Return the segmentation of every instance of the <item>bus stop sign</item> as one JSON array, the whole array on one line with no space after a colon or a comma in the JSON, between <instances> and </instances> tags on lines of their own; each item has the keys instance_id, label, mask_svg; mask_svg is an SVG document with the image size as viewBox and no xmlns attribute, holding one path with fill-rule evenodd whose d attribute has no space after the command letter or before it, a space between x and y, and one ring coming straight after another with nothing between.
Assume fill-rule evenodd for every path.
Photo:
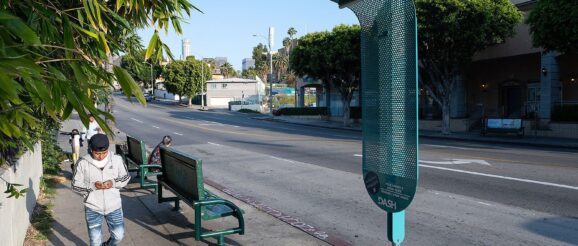
<instances>
[{"instance_id":1,"label":"bus stop sign","mask_svg":"<svg viewBox=\"0 0 578 246\"><path fill-rule=\"evenodd\" d=\"M418 113L417 27L415 5L413 0L331 0L343 7L350 8L358 17L361 27L361 71L362 75L361 92L363 127L363 176L365 187L371 198L380 208L388 212L388 228L390 241L400 244L404 237L404 211L412 201L416 191L418 178Z\"/></svg>"}]
</instances>

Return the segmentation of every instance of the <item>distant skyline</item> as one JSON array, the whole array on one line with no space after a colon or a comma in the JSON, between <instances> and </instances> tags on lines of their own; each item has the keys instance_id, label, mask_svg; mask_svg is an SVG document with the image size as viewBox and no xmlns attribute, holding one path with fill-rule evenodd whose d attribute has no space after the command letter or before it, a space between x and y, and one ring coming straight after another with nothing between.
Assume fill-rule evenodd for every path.
<instances>
[{"instance_id":1,"label":"distant skyline","mask_svg":"<svg viewBox=\"0 0 578 246\"><path fill-rule=\"evenodd\" d=\"M182 40L187 38L190 42L190 54L198 58L228 57L228 61L237 70L241 70L243 58L252 58L252 48L259 43L267 44L268 30L270 26L275 27L274 50L281 48L283 39L288 36L286 31L293 26L298 32L296 37L300 37L310 32L330 30L335 26L341 24L359 24L358 20L350 9L339 9L336 3L329 0L281 0L275 1L263 0L240 1L236 0L188 0L204 13L192 12L190 18L186 18L182 24L183 35L178 36L171 30L168 35L161 31L161 38L170 48L176 59L182 55ZM145 48L153 32L152 28L136 30L143 41ZM253 37L254 33L263 37Z\"/></svg>"}]
</instances>

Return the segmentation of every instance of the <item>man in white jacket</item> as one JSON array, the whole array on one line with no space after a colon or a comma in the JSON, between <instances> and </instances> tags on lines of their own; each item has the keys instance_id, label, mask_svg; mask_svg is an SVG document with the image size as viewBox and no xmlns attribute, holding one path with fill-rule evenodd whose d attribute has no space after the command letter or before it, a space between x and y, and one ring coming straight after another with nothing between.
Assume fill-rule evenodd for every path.
<instances>
[{"instance_id":1,"label":"man in white jacket","mask_svg":"<svg viewBox=\"0 0 578 246\"><path fill-rule=\"evenodd\" d=\"M84 197L85 214L91 246L110 245L118 245L124 236L124 223L121 199L119 190L126 185L130 179L129 175L121 157L110 153L108 149L109 145L109 141L106 135L102 134L97 134L92 137L90 142L91 154L86 155L79 159L73 174L72 189ZM102 230L103 220L106 220L110 234L110 238L102 245Z\"/></svg>"}]
</instances>

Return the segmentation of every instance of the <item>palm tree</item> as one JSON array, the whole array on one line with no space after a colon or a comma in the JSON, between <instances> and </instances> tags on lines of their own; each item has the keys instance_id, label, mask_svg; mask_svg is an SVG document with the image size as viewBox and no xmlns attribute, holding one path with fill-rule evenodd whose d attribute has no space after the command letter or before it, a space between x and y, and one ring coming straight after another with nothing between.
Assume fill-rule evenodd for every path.
<instances>
[{"instance_id":1,"label":"palm tree","mask_svg":"<svg viewBox=\"0 0 578 246\"><path fill-rule=\"evenodd\" d=\"M227 62L220 67L221 71L221 72L225 78L229 78L229 76L234 75L235 71L231 64Z\"/></svg>"},{"instance_id":2,"label":"palm tree","mask_svg":"<svg viewBox=\"0 0 578 246\"><path fill-rule=\"evenodd\" d=\"M281 76L286 74L288 65L289 63L289 58L287 54L281 53L277 53L273 58L273 62L274 70L276 70L278 80L281 80Z\"/></svg>"}]
</instances>

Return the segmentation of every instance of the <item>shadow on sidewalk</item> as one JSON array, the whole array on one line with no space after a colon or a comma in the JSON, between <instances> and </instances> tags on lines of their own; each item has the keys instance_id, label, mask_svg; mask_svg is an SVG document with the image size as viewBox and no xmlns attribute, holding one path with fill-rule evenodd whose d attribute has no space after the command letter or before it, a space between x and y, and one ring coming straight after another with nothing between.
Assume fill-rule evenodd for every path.
<instances>
[{"instance_id":1,"label":"shadow on sidewalk","mask_svg":"<svg viewBox=\"0 0 578 246\"><path fill-rule=\"evenodd\" d=\"M134 223L147 232L151 232L167 240L176 242L185 245L191 245L195 239L194 220L194 211L181 201L181 210L177 211L173 211L173 202L158 204L157 194L135 187L131 187L128 191L133 192L134 196L130 196L127 194L121 194L123 202L123 210L125 219ZM225 243L228 245L241 245L241 244L225 236ZM202 238L201 242L208 245L218 245L215 243ZM206 227L202 227L203 231L209 231ZM168 235L163 231L169 231Z\"/></svg>"}]
</instances>

